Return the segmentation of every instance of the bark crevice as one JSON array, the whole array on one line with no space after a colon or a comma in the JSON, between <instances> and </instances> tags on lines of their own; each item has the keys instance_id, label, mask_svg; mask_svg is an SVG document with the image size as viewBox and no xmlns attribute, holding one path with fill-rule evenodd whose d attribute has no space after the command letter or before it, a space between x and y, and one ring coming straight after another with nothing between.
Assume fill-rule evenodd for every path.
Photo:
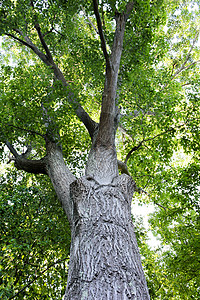
<instances>
[{"instance_id":1,"label":"bark crevice","mask_svg":"<svg viewBox=\"0 0 200 300\"><path fill-rule=\"evenodd\" d=\"M102 185L90 177L83 177L73 182L70 187L70 194L73 204L73 220L71 252L68 279L68 283L65 296L65 300L88 299L86 300L103 299L114 300L125 299L138 299L145 300L149 299L148 292L141 264L137 243L131 218L131 205L132 195L135 189L135 184L130 176L124 174L114 178L111 183Z\"/></svg>"}]
</instances>

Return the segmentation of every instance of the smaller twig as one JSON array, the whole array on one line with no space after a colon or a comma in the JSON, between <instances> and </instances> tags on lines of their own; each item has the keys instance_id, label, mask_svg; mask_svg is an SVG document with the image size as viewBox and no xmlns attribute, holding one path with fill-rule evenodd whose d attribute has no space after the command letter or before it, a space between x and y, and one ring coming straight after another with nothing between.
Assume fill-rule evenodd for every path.
<instances>
[{"instance_id":1,"label":"smaller twig","mask_svg":"<svg viewBox=\"0 0 200 300\"><path fill-rule=\"evenodd\" d=\"M136 193L137 191L140 195L142 193L146 194L149 198L151 197L149 193L144 190L136 185ZM167 211L167 209L171 210L168 208L167 208L160 204L154 201L153 202L153 203L160 207L166 211Z\"/></svg>"},{"instance_id":2,"label":"smaller twig","mask_svg":"<svg viewBox=\"0 0 200 300\"><path fill-rule=\"evenodd\" d=\"M171 131L172 131L176 130L173 128L171 128L167 130L166 131L156 135L156 136L153 137L148 139L145 139L144 142L152 140L158 137L167 133Z\"/></svg>"},{"instance_id":3,"label":"smaller twig","mask_svg":"<svg viewBox=\"0 0 200 300\"><path fill-rule=\"evenodd\" d=\"M121 131L127 136L134 142L135 141L134 137L130 134L128 132L123 126L124 125L119 125L118 127L120 130Z\"/></svg>"},{"instance_id":4,"label":"smaller twig","mask_svg":"<svg viewBox=\"0 0 200 300\"><path fill-rule=\"evenodd\" d=\"M192 84L188 82L188 83L183 84L181 85L182 87L187 86Z\"/></svg>"},{"instance_id":5,"label":"smaller twig","mask_svg":"<svg viewBox=\"0 0 200 300\"><path fill-rule=\"evenodd\" d=\"M103 26L105 29L105 24L104 13L103 6L104 8L104 3L102 0L101 7L102 21Z\"/></svg>"},{"instance_id":6,"label":"smaller twig","mask_svg":"<svg viewBox=\"0 0 200 300\"><path fill-rule=\"evenodd\" d=\"M30 155L32 150L32 146L30 145L28 145L26 151L22 154L24 158L26 158Z\"/></svg>"},{"instance_id":7,"label":"smaller twig","mask_svg":"<svg viewBox=\"0 0 200 300\"><path fill-rule=\"evenodd\" d=\"M10 124L6 124L6 126L12 127L17 129L31 133L33 135L38 135L42 137L43 138L45 138L45 135L39 133L39 132L32 130L27 129L20 127Z\"/></svg>"},{"instance_id":8,"label":"smaller twig","mask_svg":"<svg viewBox=\"0 0 200 300\"><path fill-rule=\"evenodd\" d=\"M183 70L187 69L193 65L199 62L200 62L200 60L198 60L192 63L187 66L186 65L189 59L191 53L194 47L199 35L200 31L200 30L197 30L195 37L192 44L184 61L180 67L175 73L174 75L171 75L171 81L173 81ZM166 88L169 84L170 83L166 83L166 84L162 86L161 91Z\"/></svg>"},{"instance_id":9,"label":"smaller twig","mask_svg":"<svg viewBox=\"0 0 200 300\"><path fill-rule=\"evenodd\" d=\"M196 64L200 62L200 60L198 60L192 63L187 66L184 66L186 67L182 70L185 70Z\"/></svg>"},{"instance_id":10,"label":"smaller twig","mask_svg":"<svg viewBox=\"0 0 200 300\"><path fill-rule=\"evenodd\" d=\"M142 145L144 141L143 139L138 145L133 147L128 153L127 155L124 163L127 164L128 160L133 152L134 152L139 149Z\"/></svg>"},{"instance_id":11,"label":"smaller twig","mask_svg":"<svg viewBox=\"0 0 200 300\"><path fill-rule=\"evenodd\" d=\"M153 140L158 137L167 133L171 131L172 131L176 130L173 128L171 128L167 130L166 131L156 135L157 136L151 137L153 138L144 139L141 141L140 142L138 145L133 147L128 153L124 162L126 165L127 163L129 158L131 157L132 153L139 149L144 143L148 141ZM147 145L143 145L146 147L147 147Z\"/></svg>"},{"instance_id":12,"label":"smaller twig","mask_svg":"<svg viewBox=\"0 0 200 300\"><path fill-rule=\"evenodd\" d=\"M160 204L154 201L153 203L162 208L166 211L168 210L166 209L170 210L172 209L167 208Z\"/></svg>"},{"instance_id":13,"label":"smaller twig","mask_svg":"<svg viewBox=\"0 0 200 300\"><path fill-rule=\"evenodd\" d=\"M87 19L89 23L96 33L99 34L98 30L95 26L91 20L87 15L83 7L82 6L82 10L84 15Z\"/></svg>"},{"instance_id":14,"label":"smaller twig","mask_svg":"<svg viewBox=\"0 0 200 300\"><path fill-rule=\"evenodd\" d=\"M182 72L185 67L186 64L189 59L191 53L193 49L199 35L199 31L200 33L199 29L196 33L195 37L191 46L189 50L185 60L182 64L181 66L175 73L172 77L171 80L172 80L181 72Z\"/></svg>"},{"instance_id":15,"label":"smaller twig","mask_svg":"<svg viewBox=\"0 0 200 300\"><path fill-rule=\"evenodd\" d=\"M66 260L67 258L66 256L66 258L59 260L58 260L52 264L40 273L41 274L39 275L34 276L36 277L34 278L26 285L24 287L11 297L8 299L10 300L15 298L29 286L40 277L40 275L42 275L43 274L49 269L53 266L56 265L56 264Z\"/></svg>"}]
</instances>

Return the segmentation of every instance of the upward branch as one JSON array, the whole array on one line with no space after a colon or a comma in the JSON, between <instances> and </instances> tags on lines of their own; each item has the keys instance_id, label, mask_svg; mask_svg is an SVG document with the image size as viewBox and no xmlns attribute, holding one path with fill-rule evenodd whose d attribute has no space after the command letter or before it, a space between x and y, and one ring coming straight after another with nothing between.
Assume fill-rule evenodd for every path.
<instances>
[{"instance_id":1,"label":"upward branch","mask_svg":"<svg viewBox=\"0 0 200 300\"><path fill-rule=\"evenodd\" d=\"M59 68L55 63L49 48L46 43L39 24L36 24L35 27L37 31L41 44L46 54L39 50L37 46L32 42L28 35L23 33L21 29L16 29L14 30L16 34L20 35L20 38L14 34L6 33L5 34L18 42L32 50L43 62L46 65L52 69L54 73L56 79L61 81L64 87L67 88L66 92L68 101L74 108L74 110L78 118L82 121L89 133L91 138L93 138L94 132L96 128L97 124L91 118L88 114L80 104L76 98L74 94L70 89L69 85L66 80L62 72Z\"/></svg>"},{"instance_id":2,"label":"upward branch","mask_svg":"<svg viewBox=\"0 0 200 300\"><path fill-rule=\"evenodd\" d=\"M42 46L46 53L47 57L48 57L49 61L53 62L53 58L49 49L45 41L43 34L42 34L40 26L37 19L37 17L34 13L35 24L35 28L37 32ZM34 4L32 0L30 2L30 3L34 11Z\"/></svg>"},{"instance_id":3,"label":"upward branch","mask_svg":"<svg viewBox=\"0 0 200 300\"><path fill-rule=\"evenodd\" d=\"M126 9L126 12L121 13L116 12L115 16L116 24L116 28L113 42L112 51L110 57L110 62L111 68L106 67L106 76L105 80L104 91L102 99L102 103L99 128L98 141L101 145L102 144L109 146L109 145L113 145L114 141L116 128L114 119L115 120L118 113L118 110L116 106L116 96L118 76L121 58L123 47L123 43L125 28L126 21L129 14L131 10L132 5L131 7Z\"/></svg>"},{"instance_id":4,"label":"upward branch","mask_svg":"<svg viewBox=\"0 0 200 300\"><path fill-rule=\"evenodd\" d=\"M110 67L110 61L108 53L106 47L106 43L103 31L101 19L98 8L98 2L97 0L93 0L94 12L96 17L98 29L99 34L101 41L101 46L106 62L107 67Z\"/></svg>"}]
</instances>

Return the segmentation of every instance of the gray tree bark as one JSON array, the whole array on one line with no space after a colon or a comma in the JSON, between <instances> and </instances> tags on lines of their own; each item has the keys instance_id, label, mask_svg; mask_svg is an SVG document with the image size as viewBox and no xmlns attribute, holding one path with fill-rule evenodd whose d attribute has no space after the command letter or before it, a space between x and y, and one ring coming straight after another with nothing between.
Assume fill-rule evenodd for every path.
<instances>
[{"instance_id":1,"label":"gray tree bark","mask_svg":"<svg viewBox=\"0 0 200 300\"><path fill-rule=\"evenodd\" d=\"M64 300L78 300L82 299L93 300L97 299L108 300L136 299L145 300L150 299L144 275L141 264L140 257L131 217L131 201L135 186L134 182L130 176L124 174L114 178L111 183L106 185L100 184L95 180L90 177L83 177L73 182L70 188L70 193L73 205L73 216L72 237L68 281Z\"/></svg>"}]
</instances>

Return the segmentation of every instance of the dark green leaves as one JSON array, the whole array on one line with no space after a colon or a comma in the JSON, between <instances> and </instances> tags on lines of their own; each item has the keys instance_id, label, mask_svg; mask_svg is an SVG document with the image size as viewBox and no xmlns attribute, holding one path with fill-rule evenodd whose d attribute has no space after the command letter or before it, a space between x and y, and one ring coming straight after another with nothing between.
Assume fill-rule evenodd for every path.
<instances>
[{"instance_id":1,"label":"dark green leaves","mask_svg":"<svg viewBox=\"0 0 200 300\"><path fill-rule=\"evenodd\" d=\"M1 177L0 201L1 220L0 224L1 232L1 290L0 294L2 299L10 299L20 291L21 291L17 297L19 299L27 299L37 297L50 297L54 299L60 299L64 293L67 271L67 264L69 252L70 238L70 231L68 223L60 206L55 200L56 195L52 192L48 181L44 180L41 183L41 178L25 176L21 180L14 171L10 170L7 175Z\"/></svg>"}]
</instances>

